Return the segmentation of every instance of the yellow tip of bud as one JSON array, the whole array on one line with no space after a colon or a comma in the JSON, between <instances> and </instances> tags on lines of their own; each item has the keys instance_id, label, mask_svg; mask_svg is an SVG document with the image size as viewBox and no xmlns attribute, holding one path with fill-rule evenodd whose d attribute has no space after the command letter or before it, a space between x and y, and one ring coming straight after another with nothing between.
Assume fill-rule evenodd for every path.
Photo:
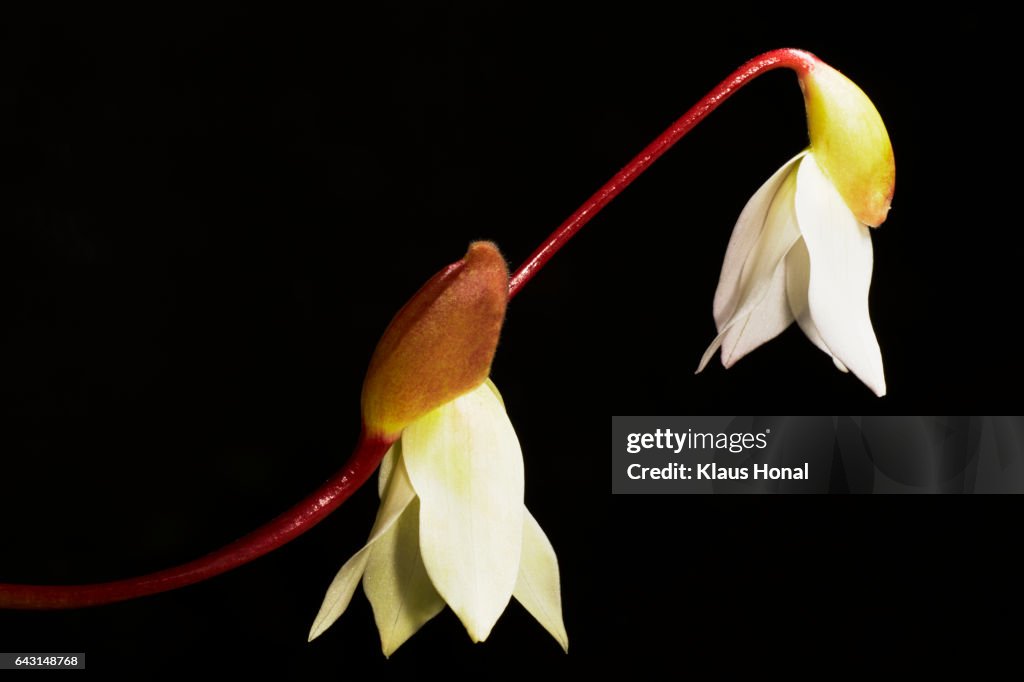
<instances>
[{"instance_id":1,"label":"yellow tip of bud","mask_svg":"<svg viewBox=\"0 0 1024 682\"><path fill-rule=\"evenodd\" d=\"M812 154L859 220L869 226L876 227L886 220L894 189L895 170L892 146L884 124L875 106L860 88L845 76L820 60L816 60L811 68L798 74L805 100Z\"/></svg>"},{"instance_id":2,"label":"yellow tip of bud","mask_svg":"<svg viewBox=\"0 0 1024 682\"><path fill-rule=\"evenodd\" d=\"M371 359L362 391L363 422L369 434L393 438L410 422L480 385L488 376L502 325L508 298L508 272L506 263L495 245L489 242L474 242L463 259L439 271L398 312L385 331Z\"/></svg>"}]
</instances>

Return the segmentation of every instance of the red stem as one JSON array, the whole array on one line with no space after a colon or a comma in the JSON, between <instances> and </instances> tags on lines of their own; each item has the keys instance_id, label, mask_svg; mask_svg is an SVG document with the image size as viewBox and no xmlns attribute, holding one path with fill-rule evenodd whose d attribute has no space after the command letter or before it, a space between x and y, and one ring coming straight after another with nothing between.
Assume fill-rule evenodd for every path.
<instances>
[{"instance_id":1,"label":"red stem","mask_svg":"<svg viewBox=\"0 0 1024 682\"><path fill-rule=\"evenodd\" d=\"M313 528L339 506L371 476L391 444L387 441L366 438L364 432L352 456L341 469L316 490L290 509L255 531L209 554L176 567L137 577L99 584L53 586L39 585L0 584L0 608L31 609L58 609L102 605L162 592L197 583L243 565L287 543Z\"/></svg>"},{"instance_id":2,"label":"red stem","mask_svg":"<svg viewBox=\"0 0 1024 682\"><path fill-rule=\"evenodd\" d=\"M699 101L645 148L562 223L533 253L511 277L509 287L510 299L584 226L605 206L677 142L741 87L757 76L780 67L788 67L801 74L811 70L818 59L811 54L800 50L786 48L767 52L751 60L735 71Z\"/></svg>"},{"instance_id":3,"label":"red stem","mask_svg":"<svg viewBox=\"0 0 1024 682\"><path fill-rule=\"evenodd\" d=\"M0 608L35 609L58 609L102 605L162 592L197 583L243 565L287 543L313 528L346 500L371 476L392 442L367 438L364 433L348 462L319 488L290 509L257 530L207 555L179 566L138 577L104 583L64 586L0 584ZM812 54L792 49L781 49L766 53L746 63L716 87L641 152L558 227L511 277L508 297L513 298L553 255L605 206L673 145L744 84L762 73L785 66L801 73L811 70L817 60Z\"/></svg>"}]
</instances>

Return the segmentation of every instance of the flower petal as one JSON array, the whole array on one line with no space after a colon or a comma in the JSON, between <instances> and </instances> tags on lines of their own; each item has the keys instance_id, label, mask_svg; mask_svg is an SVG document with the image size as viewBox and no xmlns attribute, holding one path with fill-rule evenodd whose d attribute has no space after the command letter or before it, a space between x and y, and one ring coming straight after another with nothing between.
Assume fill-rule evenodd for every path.
<instances>
[{"instance_id":1,"label":"flower petal","mask_svg":"<svg viewBox=\"0 0 1024 682\"><path fill-rule=\"evenodd\" d=\"M792 166L785 166L793 170L782 178L764 214L762 227L741 265L727 254L716 296L716 311L733 310L724 322L716 312L716 318L719 334L704 353L697 371L701 372L728 336L731 344L723 354L723 363L728 367L745 354L784 330L792 320L785 302L785 286L784 273L779 272L784 266L784 260L791 247L800 237L794 207L796 183L796 173ZM745 208L736 229L746 234L752 229L743 219L747 212ZM751 321L751 316L764 301L771 295L764 311L758 313ZM723 293L730 287L734 287L729 294ZM755 223L757 216L751 216ZM792 163L802 158L798 156Z\"/></svg>"},{"instance_id":2,"label":"flower petal","mask_svg":"<svg viewBox=\"0 0 1024 682\"><path fill-rule=\"evenodd\" d=\"M808 304L810 315L823 341L835 357L879 396L884 396L886 389L881 354L872 326L868 306L868 295L873 264L871 239L868 228L855 217L834 186L823 173L811 153L798 169L796 209L800 229L807 247L810 265Z\"/></svg>"},{"instance_id":3,"label":"flower petal","mask_svg":"<svg viewBox=\"0 0 1024 682\"><path fill-rule=\"evenodd\" d=\"M366 567L363 582L364 589L373 609L375 619L380 635L383 654L388 657L421 627L444 608L444 602L433 586L422 562L419 541L419 502L415 499L397 521L379 539L372 547Z\"/></svg>"},{"instance_id":4,"label":"flower petal","mask_svg":"<svg viewBox=\"0 0 1024 682\"><path fill-rule=\"evenodd\" d=\"M722 328L732 316L741 303L740 296L740 276L753 248L764 229L769 210L781 186L797 162L808 152L805 150L788 161L763 184L745 205L733 229L727 248L713 305L715 321L718 329Z\"/></svg>"},{"instance_id":5,"label":"flower petal","mask_svg":"<svg viewBox=\"0 0 1024 682\"><path fill-rule=\"evenodd\" d=\"M522 553L514 596L524 607L558 642L566 653L568 652L568 638L562 616L559 572L556 554L550 542L530 511L524 509L523 540Z\"/></svg>"},{"instance_id":6,"label":"flower petal","mask_svg":"<svg viewBox=\"0 0 1024 682\"><path fill-rule=\"evenodd\" d=\"M761 345L777 336L794 321L786 296L786 279L785 266L779 265L773 274L767 291L759 304L742 320L730 326L725 333L721 343L722 351L721 356L724 367L729 368L747 354Z\"/></svg>"},{"instance_id":7,"label":"flower petal","mask_svg":"<svg viewBox=\"0 0 1024 682\"><path fill-rule=\"evenodd\" d=\"M378 496L382 499L385 491L396 461L401 457L401 439L399 438L389 449L381 461L378 472Z\"/></svg>"},{"instance_id":8,"label":"flower petal","mask_svg":"<svg viewBox=\"0 0 1024 682\"><path fill-rule=\"evenodd\" d=\"M366 545L348 560L336 575L328 589L318 614L310 630L308 642L319 636L337 620L347 608L363 574L369 557L371 547L392 527L416 496L403 466L397 466L393 471L388 489L377 515L376 520Z\"/></svg>"},{"instance_id":9,"label":"flower petal","mask_svg":"<svg viewBox=\"0 0 1024 682\"><path fill-rule=\"evenodd\" d=\"M496 397L501 404L503 409L505 407L503 398L501 394L491 379L487 378L484 383L489 387Z\"/></svg>"},{"instance_id":10,"label":"flower petal","mask_svg":"<svg viewBox=\"0 0 1024 682\"><path fill-rule=\"evenodd\" d=\"M805 334L817 347L830 356L838 369L843 372L848 372L847 368L835 357L822 339L820 334L811 317L808 302L808 293L810 278L810 262L806 245L802 239L794 245L786 259L786 284L788 301L791 311L799 326Z\"/></svg>"},{"instance_id":11,"label":"flower petal","mask_svg":"<svg viewBox=\"0 0 1024 682\"><path fill-rule=\"evenodd\" d=\"M420 541L423 560L435 588L458 616L474 641L484 641L511 597L518 575L523 532L523 462L518 440L505 411L487 383L450 402L409 425L403 434L403 457L411 482L420 500Z\"/></svg>"}]
</instances>

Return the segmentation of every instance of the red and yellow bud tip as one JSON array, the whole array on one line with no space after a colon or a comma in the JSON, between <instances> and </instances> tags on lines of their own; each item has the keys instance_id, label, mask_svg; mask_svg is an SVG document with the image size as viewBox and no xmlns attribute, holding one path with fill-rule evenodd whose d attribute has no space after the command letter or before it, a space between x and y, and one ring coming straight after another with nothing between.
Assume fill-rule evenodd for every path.
<instances>
[{"instance_id":1,"label":"red and yellow bud tip","mask_svg":"<svg viewBox=\"0 0 1024 682\"><path fill-rule=\"evenodd\" d=\"M362 391L363 422L368 435L394 440L407 424L480 385L488 376L503 322L508 296L508 268L496 246L489 242L474 242L463 259L445 268L430 279L395 316L384 333L371 359Z\"/></svg>"},{"instance_id":2,"label":"red and yellow bud tip","mask_svg":"<svg viewBox=\"0 0 1024 682\"><path fill-rule=\"evenodd\" d=\"M819 165L834 184L856 217L867 226L878 227L886 218L894 191L895 171L893 150L884 124L875 106L860 88L845 76L820 60L813 59L806 70L798 71L801 88L804 94L812 152Z\"/></svg>"}]
</instances>

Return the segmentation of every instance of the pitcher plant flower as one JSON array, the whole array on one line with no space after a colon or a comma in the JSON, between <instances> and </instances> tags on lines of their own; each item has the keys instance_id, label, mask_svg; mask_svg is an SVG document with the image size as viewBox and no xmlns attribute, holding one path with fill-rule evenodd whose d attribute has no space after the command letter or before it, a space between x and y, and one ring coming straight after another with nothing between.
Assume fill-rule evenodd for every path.
<instances>
[{"instance_id":1,"label":"pitcher plant flower","mask_svg":"<svg viewBox=\"0 0 1024 682\"><path fill-rule=\"evenodd\" d=\"M805 98L811 146L786 163L757 191L740 214L728 246L714 300L714 317L719 333L704 354L697 371L702 371L720 346L723 365L728 368L752 350L781 333L794 321L814 344L831 357L839 370L850 371L880 397L887 393L881 354L870 319L868 299L874 256L868 227L878 227L887 217L893 191L895 174L892 148L884 125L874 105L852 81L818 60L798 75Z\"/></svg>"},{"instance_id":2,"label":"pitcher plant flower","mask_svg":"<svg viewBox=\"0 0 1024 682\"><path fill-rule=\"evenodd\" d=\"M372 607L386 657L447 605L460 619L474 642L484 641L513 596L567 649L568 641L562 618L558 564L552 545L524 505L523 457L520 446L498 391L488 377L507 298L508 276L504 261L492 243L473 243L458 273L441 271L397 314L375 351L363 389L364 426L370 433L402 434L382 462L379 480L380 509L366 545L346 562L331 584L309 634L310 641L324 632L347 608L361 579Z\"/></svg>"}]
</instances>

